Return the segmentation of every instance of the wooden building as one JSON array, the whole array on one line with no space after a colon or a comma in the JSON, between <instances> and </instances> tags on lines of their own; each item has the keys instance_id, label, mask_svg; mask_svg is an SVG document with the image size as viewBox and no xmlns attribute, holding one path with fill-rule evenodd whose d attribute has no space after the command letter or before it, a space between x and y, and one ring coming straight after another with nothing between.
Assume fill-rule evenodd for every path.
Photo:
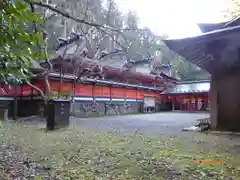
<instances>
[{"instance_id":1,"label":"wooden building","mask_svg":"<svg viewBox=\"0 0 240 180\"><path fill-rule=\"evenodd\" d=\"M231 21L214 24L200 24L199 26L203 33L199 36L182 39L172 40L166 40L165 42L169 48L178 53L190 61L211 74L211 85L209 94L210 104L210 114L211 128L221 129L235 131L233 130L240 131L240 102L239 93L240 87L239 83L240 77L240 43L239 39L240 35L240 17L239 17Z\"/></svg>"},{"instance_id":2,"label":"wooden building","mask_svg":"<svg viewBox=\"0 0 240 180\"><path fill-rule=\"evenodd\" d=\"M208 111L209 109L209 100L208 98L210 86L210 81L208 80L200 81L188 81L184 82L184 81L177 82L175 86L166 90L164 94L168 95L172 102L172 109L175 110L187 111L191 112L196 111Z\"/></svg>"},{"instance_id":3,"label":"wooden building","mask_svg":"<svg viewBox=\"0 0 240 180\"><path fill-rule=\"evenodd\" d=\"M157 65L153 66L149 60L148 73L132 70L137 66L142 63L133 61L129 62L119 57L125 55L118 52L113 55L110 53L100 60L90 59L87 56L87 50L76 50L73 43L79 38L67 39L64 45L60 45L57 51L59 55L62 55L65 45L71 46L70 50L67 51L64 59L57 57L50 60L53 67L49 75L49 80L51 95L57 98L67 98L71 100L71 114L78 117L103 116L101 115L118 114L149 113L156 112L163 110L171 110L167 104L167 96L161 93L167 89L174 86L176 79L160 71ZM2 84L0 90L0 99L5 109L9 108L9 116L13 115L21 117L29 116L43 113L43 102L38 91L26 84L14 85L10 85ZM34 79L32 79L32 84L44 92L46 91L44 79L40 74ZM33 70L38 73L50 68L47 62L43 61ZM84 72L88 70L80 76L78 72ZM154 73L154 69L157 69L158 71ZM78 53L71 54L73 51Z\"/></svg>"},{"instance_id":4,"label":"wooden building","mask_svg":"<svg viewBox=\"0 0 240 180\"><path fill-rule=\"evenodd\" d=\"M52 70L47 62L43 61L39 63L34 62L35 67L32 71L36 74L41 74L40 71L51 70L49 80L51 96L55 98L65 98L71 100L71 115L78 117L100 116L114 114L154 113L152 112L179 110L190 111L205 110L207 109L209 82L180 82L175 78L171 77L171 64L165 65L161 63L161 54L157 54L156 58L151 58L136 60L129 60L124 52L120 50L110 53L105 53L98 55L99 59L90 59L88 56L88 50L81 44L82 40L78 35L66 40L62 41L57 48L57 56L51 59ZM43 115L43 101L38 91L26 84L10 85L12 84L1 84L0 91L0 101L3 106L0 109L8 109L9 116L17 117L15 116L24 117L38 114ZM46 93L46 89L43 76L39 75L34 79L32 79L32 84ZM65 59L61 58L64 53ZM71 48L66 50L66 46Z\"/></svg>"}]
</instances>

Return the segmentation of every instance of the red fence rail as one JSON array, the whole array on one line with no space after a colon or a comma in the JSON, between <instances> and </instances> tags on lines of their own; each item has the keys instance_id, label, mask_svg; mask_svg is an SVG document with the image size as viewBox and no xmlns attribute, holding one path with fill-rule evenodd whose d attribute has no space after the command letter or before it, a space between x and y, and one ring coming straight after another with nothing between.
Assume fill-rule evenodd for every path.
<instances>
[{"instance_id":1,"label":"red fence rail","mask_svg":"<svg viewBox=\"0 0 240 180\"><path fill-rule=\"evenodd\" d=\"M119 98L141 99L143 99L145 95L150 96L152 96L157 98L161 98L160 93L161 92L155 92L147 90L143 90L135 88L129 89L131 88L119 87L113 87L109 85L105 85L85 84L77 84L74 88L74 84L70 82L64 82L63 81L62 86L59 81L55 80L50 80L50 85L52 93L53 92L62 93L70 95L73 95L81 97L98 97ZM26 84L16 85L5 84L1 84L0 87L0 96L3 97L9 97L18 96L22 97L29 96L36 96L41 94L36 90ZM33 85L37 87L43 91L45 90L44 86L44 82L40 79L39 81L33 84Z\"/></svg>"}]
</instances>

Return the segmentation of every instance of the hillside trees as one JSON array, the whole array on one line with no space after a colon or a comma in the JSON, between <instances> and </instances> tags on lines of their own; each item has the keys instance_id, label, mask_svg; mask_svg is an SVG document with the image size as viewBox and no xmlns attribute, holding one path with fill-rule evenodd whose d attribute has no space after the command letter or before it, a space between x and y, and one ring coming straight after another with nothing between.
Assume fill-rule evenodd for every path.
<instances>
[{"instance_id":1,"label":"hillside trees","mask_svg":"<svg viewBox=\"0 0 240 180\"><path fill-rule=\"evenodd\" d=\"M31 67L31 59L37 60L48 59L55 53L55 46L58 37L62 37L67 38L70 32L75 32L86 36L90 28L95 27L95 38L91 35L87 42L88 49L90 49L90 58L96 58L99 51L106 51L110 52L117 48L122 49L128 54L131 59L137 60L154 58L156 51L161 51L164 57L161 63L172 63L174 67L176 75L181 77L190 76L194 74L194 67L179 62L179 56L168 50L162 40L166 37L156 35L148 28L139 28L139 18L135 12L129 12L126 14L122 14L113 0L107 0L105 4L100 0L44 0L40 1L34 0L5 0L1 2L1 20L0 31L2 39L0 41L2 45L0 49L1 56L1 63L2 67L6 67L1 73L2 78L6 80L6 76L14 76L22 78L26 78L29 76L28 67ZM188 74L189 68L192 68L193 72ZM46 53L43 47L47 47Z\"/></svg>"}]
</instances>

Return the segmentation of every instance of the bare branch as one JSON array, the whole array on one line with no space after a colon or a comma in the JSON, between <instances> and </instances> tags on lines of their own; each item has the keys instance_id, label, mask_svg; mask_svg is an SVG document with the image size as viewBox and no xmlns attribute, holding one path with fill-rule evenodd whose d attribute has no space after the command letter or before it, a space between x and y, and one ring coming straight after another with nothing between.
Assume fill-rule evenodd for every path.
<instances>
[{"instance_id":1,"label":"bare branch","mask_svg":"<svg viewBox=\"0 0 240 180\"><path fill-rule=\"evenodd\" d=\"M46 24L46 22L57 15L58 14L52 14L48 17L45 17L43 24Z\"/></svg>"},{"instance_id":2,"label":"bare branch","mask_svg":"<svg viewBox=\"0 0 240 180\"><path fill-rule=\"evenodd\" d=\"M62 12L62 11L52 6L42 2L32 1L32 3L38 6L40 6L46 8L50 10L67 18L75 21L79 23L88 24L86 25L97 27L108 28L114 30L113 28L103 26L103 25L98 24L89 22L83 19L79 19L70 15L70 14L66 12ZM29 2L29 1L31 2L30 0L26 0Z\"/></svg>"},{"instance_id":3,"label":"bare branch","mask_svg":"<svg viewBox=\"0 0 240 180\"><path fill-rule=\"evenodd\" d=\"M101 42L108 37L107 35L102 33L101 37L99 37L99 38L96 49L98 51L94 53L96 54L94 55L93 56L94 59L100 59L98 58L100 53L101 53L100 46L101 46Z\"/></svg>"},{"instance_id":4,"label":"bare branch","mask_svg":"<svg viewBox=\"0 0 240 180\"><path fill-rule=\"evenodd\" d=\"M40 93L41 96L44 100L47 99L47 98L44 93L41 89L35 86L31 83L29 81L25 82L31 87Z\"/></svg>"},{"instance_id":5,"label":"bare branch","mask_svg":"<svg viewBox=\"0 0 240 180\"><path fill-rule=\"evenodd\" d=\"M128 28L125 29L125 28L116 29L111 27L107 25L103 25L87 21L83 19L80 19L70 15L68 12L64 12L59 9L52 6L48 4L42 2L31 0L24 0L29 3L33 3L33 4L38 6L43 7L52 11L63 16L64 17L70 19L79 23L81 23L94 27L103 29L107 29L112 31L119 32L119 33L123 31L136 31L136 29ZM139 28L138 31L141 31Z\"/></svg>"},{"instance_id":6,"label":"bare branch","mask_svg":"<svg viewBox=\"0 0 240 180\"><path fill-rule=\"evenodd\" d=\"M105 30L103 29L98 29L101 31L106 34L118 45L124 50L127 52L127 48L122 45L122 44L115 40L114 35L113 35Z\"/></svg>"}]
</instances>

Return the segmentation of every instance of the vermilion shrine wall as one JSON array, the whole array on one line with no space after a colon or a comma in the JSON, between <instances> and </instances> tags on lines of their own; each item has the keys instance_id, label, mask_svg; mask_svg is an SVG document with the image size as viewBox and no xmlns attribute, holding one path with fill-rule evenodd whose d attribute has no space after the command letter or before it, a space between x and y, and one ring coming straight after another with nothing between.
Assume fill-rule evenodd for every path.
<instances>
[{"instance_id":1,"label":"vermilion shrine wall","mask_svg":"<svg viewBox=\"0 0 240 180\"><path fill-rule=\"evenodd\" d=\"M71 109L72 115L80 117L98 116L108 114L121 114L138 113L143 111L143 101L145 96L150 96L156 98L156 107L155 111L173 110L194 111L201 110L201 101L208 102L208 93L201 93L166 95L161 95L159 91L152 91L145 89L118 87L105 84L75 84L71 81L64 81L61 86L59 80L50 80L51 90L56 96L59 92L60 96L69 95L73 101ZM20 85L1 85L1 86L0 96L2 99L7 97L11 98L16 95L18 98L19 108L18 112L19 116L27 116L41 113L37 111L42 110L43 102L36 99L41 94L26 84ZM33 84L44 92L44 84L42 79Z\"/></svg>"},{"instance_id":2,"label":"vermilion shrine wall","mask_svg":"<svg viewBox=\"0 0 240 180\"><path fill-rule=\"evenodd\" d=\"M190 111L204 111L208 110L208 94L210 93L206 92L202 92L200 93L185 93L172 95L171 97L173 104L173 110L179 110L192 112Z\"/></svg>"},{"instance_id":3,"label":"vermilion shrine wall","mask_svg":"<svg viewBox=\"0 0 240 180\"><path fill-rule=\"evenodd\" d=\"M56 96L59 92L60 96L69 95L73 100L71 110L72 114L79 117L83 117L96 116L108 114L121 114L138 113L142 111L143 102L144 96L150 96L156 98L156 111L160 111L160 104L157 102L165 100L165 95L160 95L160 91L152 91L145 89L132 88L120 87L115 87L111 85L101 84L75 84L70 81L62 82L61 86L59 80L50 80L51 90ZM37 100L40 95L40 93L26 84L21 85L1 85L0 97L4 98L5 97L13 98L15 95L18 99L18 116L27 116L36 114L40 113L39 110L44 109L40 107L43 106L43 101ZM39 81L32 84L34 85L45 92L43 80L39 80Z\"/></svg>"},{"instance_id":4,"label":"vermilion shrine wall","mask_svg":"<svg viewBox=\"0 0 240 180\"><path fill-rule=\"evenodd\" d=\"M76 97L80 96L83 97L99 97L120 98L140 99L144 99L144 95L149 95L153 96L157 98L160 98L160 92L154 92L146 90L132 89L120 87L112 87L107 85L103 85L81 84L77 84L74 88L74 84L70 82L63 82L60 88L60 83L57 81L52 80L50 81L51 89L52 91L57 92L61 92L67 94L72 95L73 92ZM12 97L16 95L16 96L20 97L33 96L40 95L40 93L36 90L25 84L21 85L13 85L1 84L0 93L0 97ZM36 83L33 83L33 85L39 88L44 91L44 87L43 82L40 81Z\"/></svg>"}]
</instances>

